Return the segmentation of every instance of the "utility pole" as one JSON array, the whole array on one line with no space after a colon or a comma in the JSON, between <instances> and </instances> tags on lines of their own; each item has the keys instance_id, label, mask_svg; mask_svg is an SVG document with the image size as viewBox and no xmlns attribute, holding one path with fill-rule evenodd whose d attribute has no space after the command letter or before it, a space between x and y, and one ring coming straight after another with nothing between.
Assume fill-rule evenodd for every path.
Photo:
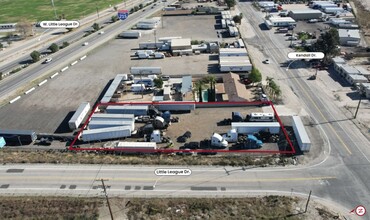
<instances>
[{"instance_id":1,"label":"utility pole","mask_svg":"<svg viewBox=\"0 0 370 220\"><path fill-rule=\"evenodd\" d=\"M308 198L305 209L304 213L308 212L307 211L308 206L310 199L312 191L313 190L310 190Z\"/></svg>"},{"instance_id":2,"label":"utility pole","mask_svg":"<svg viewBox=\"0 0 370 220\"><path fill-rule=\"evenodd\" d=\"M354 119L356 119L359 108L362 100L362 96L360 93L360 97L357 108L356 109L355 116L354 114Z\"/></svg>"},{"instance_id":3,"label":"utility pole","mask_svg":"<svg viewBox=\"0 0 370 220\"><path fill-rule=\"evenodd\" d=\"M99 14L99 9L97 4L96 3L96 8L98 19L100 17Z\"/></svg>"},{"instance_id":4,"label":"utility pole","mask_svg":"<svg viewBox=\"0 0 370 220\"><path fill-rule=\"evenodd\" d=\"M111 220L114 220L113 215L109 201L108 195L106 189L104 182L104 179L101 179L102 184L104 192L107 202L107 203L111 217Z\"/></svg>"},{"instance_id":5,"label":"utility pole","mask_svg":"<svg viewBox=\"0 0 370 220\"><path fill-rule=\"evenodd\" d=\"M58 19L55 7L54 2L54 0L51 0L52 6L54 11L55 17L57 19Z\"/></svg>"},{"instance_id":6,"label":"utility pole","mask_svg":"<svg viewBox=\"0 0 370 220\"><path fill-rule=\"evenodd\" d=\"M144 94L143 95L144 90L142 86L143 85L142 76L142 70L140 70L140 87L142 98L143 100L143 96Z\"/></svg>"}]
</instances>

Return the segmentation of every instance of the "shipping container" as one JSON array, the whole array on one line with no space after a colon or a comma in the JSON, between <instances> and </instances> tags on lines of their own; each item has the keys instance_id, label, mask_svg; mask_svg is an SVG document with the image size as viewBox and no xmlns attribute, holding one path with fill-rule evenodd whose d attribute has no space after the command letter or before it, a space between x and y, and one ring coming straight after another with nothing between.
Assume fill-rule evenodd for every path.
<instances>
[{"instance_id":1,"label":"shipping container","mask_svg":"<svg viewBox=\"0 0 370 220\"><path fill-rule=\"evenodd\" d=\"M141 36L141 32L137 31L126 31L122 32L119 36L119 37L124 38L140 38Z\"/></svg>"},{"instance_id":2,"label":"shipping container","mask_svg":"<svg viewBox=\"0 0 370 220\"><path fill-rule=\"evenodd\" d=\"M135 128L134 120L129 121L125 120L109 120L105 121L101 120L93 120L88 124L88 128L91 129L96 129L112 127L123 126L128 126L130 127L132 131L136 129Z\"/></svg>"},{"instance_id":3,"label":"shipping container","mask_svg":"<svg viewBox=\"0 0 370 220\"><path fill-rule=\"evenodd\" d=\"M139 92L143 92L146 88L145 89L145 84L132 84L131 87L131 92L137 93Z\"/></svg>"},{"instance_id":4,"label":"shipping container","mask_svg":"<svg viewBox=\"0 0 370 220\"><path fill-rule=\"evenodd\" d=\"M135 120L135 116L132 114L109 114L95 113L91 116L90 120L95 120L97 121L102 120L100 121L119 120L133 121Z\"/></svg>"},{"instance_id":5,"label":"shipping container","mask_svg":"<svg viewBox=\"0 0 370 220\"><path fill-rule=\"evenodd\" d=\"M36 133L34 131L28 130L0 130L0 136L4 138L5 141L7 146L17 146L28 145L36 141L37 137Z\"/></svg>"},{"instance_id":6,"label":"shipping container","mask_svg":"<svg viewBox=\"0 0 370 220\"><path fill-rule=\"evenodd\" d=\"M330 8L325 8L324 11L326 14L331 14L335 15L335 14L344 12L345 10L343 8L337 7L332 7Z\"/></svg>"},{"instance_id":7,"label":"shipping container","mask_svg":"<svg viewBox=\"0 0 370 220\"><path fill-rule=\"evenodd\" d=\"M86 142L91 141L95 141L113 139L121 138L130 137L132 131L130 127L128 126L120 126L116 127L113 127L97 129L89 130L84 130L82 133L82 140Z\"/></svg>"},{"instance_id":8,"label":"shipping container","mask_svg":"<svg viewBox=\"0 0 370 220\"><path fill-rule=\"evenodd\" d=\"M148 106L146 105L132 105L134 106L126 105L119 105L121 106L115 105L111 105L106 108L106 112L110 114L133 114L136 116L147 115L148 113Z\"/></svg>"},{"instance_id":9,"label":"shipping container","mask_svg":"<svg viewBox=\"0 0 370 220\"><path fill-rule=\"evenodd\" d=\"M310 151L311 143L305 128L301 119L299 116L294 116L292 117L293 121L293 128L295 136L296 136L297 142L301 150L301 151L306 152Z\"/></svg>"},{"instance_id":10,"label":"shipping container","mask_svg":"<svg viewBox=\"0 0 370 220\"><path fill-rule=\"evenodd\" d=\"M222 28L226 28L226 23L225 19L222 19L221 22L221 26Z\"/></svg>"},{"instance_id":11,"label":"shipping container","mask_svg":"<svg viewBox=\"0 0 370 220\"><path fill-rule=\"evenodd\" d=\"M157 149L157 144L154 142L118 142L116 146L115 145L115 149L125 153L155 153Z\"/></svg>"},{"instance_id":12,"label":"shipping container","mask_svg":"<svg viewBox=\"0 0 370 220\"><path fill-rule=\"evenodd\" d=\"M89 111L90 109L90 105L88 102L84 102L80 104L80 105L72 117L69 121L68 124L70 129L73 130L77 129L80 125L83 120Z\"/></svg>"},{"instance_id":13,"label":"shipping container","mask_svg":"<svg viewBox=\"0 0 370 220\"><path fill-rule=\"evenodd\" d=\"M264 131L269 132L273 134L279 134L280 130L280 124L277 122L232 122L231 127L236 130L238 134L252 134L260 131Z\"/></svg>"}]
</instances>

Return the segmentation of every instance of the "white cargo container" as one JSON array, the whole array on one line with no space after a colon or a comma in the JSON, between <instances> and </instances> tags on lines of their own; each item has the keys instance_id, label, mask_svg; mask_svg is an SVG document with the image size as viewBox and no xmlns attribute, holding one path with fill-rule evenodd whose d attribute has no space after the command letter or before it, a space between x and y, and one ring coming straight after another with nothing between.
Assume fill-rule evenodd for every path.
<instances>
[{"instance_id":1,"label":"white cargo container","mask_svg":"<svg viewBox=\"0 0 370 220\"><path fill-rule=\"evenodd\" d=\"M151 75L155 74L155 75L163 73L162 72L162 71L161 67L131 67L130 69L130 73L133 75Z\"/></svg>"},{"instance_id":2,"label":"white cargo container","mask_svg":"<svg viewBox=\"0 0 370 220\"><path fill-rule=\"evenodd\" d=\"M135 128L134 120L129 121L125 120L109 120L105 121L101 120L93 120L88 124L88 128L91 129L96 129L112 127L122 126L126 126L130 127L132 131L136 129Z\"/></svg>"},{"instance_id":3,"label":"white cargo container","mask_svg":"<svg viewBox=\"0 0 370 220\"><path fill-rule=\"evenodd\" d=\"M85 117L89 111L90 109L90 104L87 102L83 102L78 108L72 117L69 121L68 123L71 130L74 130L78 128Z\"/></svg>"},{"instance_id":4,"label":"white cargo container","mask_svg":"<svg viewBox=\"0 0 370 220\"><path fill-rule=\"evenodd\" d=\"M301 118L298 116L294 116L292 117L293 121L293 129L299 146L301 150L302 151L307 152L310 150L311 144L310 140L302 122Z\"/></svg>"},{"instance_id":5,"label":"white cargo container","mask_svg":"<svg viewBox=\"0 0 370 220\"><path fill-rule=\"evenodd\" d=\"M134 106L126 105L111 105L106 108L106 112L110 114L133 114L136 116L147 115L148 113L148 106L146 105L132 105Z\"/></svg>"},{"instance_id":6,"label":"white cargo container","mask_svg":"<svg viewBox=\"0 0 370 220\"><path fill-rule=\"evenodd\" d=\"M279 134L280 130L280 124L277 122L232 122L231 127L236 130L238 134L252 134L256 132L263 131L267 131L273 134Z\"/></svg>"},{"instance_id":7,"label":"white cargo container","mask_svg":"<svg viewBox=\"0 0 370 220\"><path fill-rule=\"evenodd\" d=\"M157 149L157 144L154 142L118 142L116 146L115 147L116 150L127 153L155 153Z\"/></svg>"},{"instance_id":8,"label":"white cargo container","mask_svg":"<svg viewBox=\"0 0 370 220\"><path fill-rule=\"evenodd\" d=\"M90 120L101 121L107 121L114 120L112 121L118 120L133 121L135 120L135 116L132 114L107 114L99 113L95 113L91 116Z\"/></svg>"},{"instance_id":9,"label":"white cargo container","mask_svg":"<svg viewBox=\"0 0 370 220\"><path fill-rule=\"evenodd\" d=\"M155 52L154 54L154 58L159 59L163 59L165 57L164 53L159 52Z\"/></svg>"},{"instance_id":10,"label":"white cargo container","mask_svg":"<svg viewBox=\"0 0 370 220\"><path fill-rule=\"evenodd\" d=\"M222 28L226 28L226 22L224 18L223 20L222 18L221 23Z\"/></svg>"},{"instance_id":11,"label":"white cargo container","mask_svg":"<svg viewBox=\"0 0 370 220\"><path fill-rule=\"evenodd\" d=\"M141 32L137 31L126 31L122 32L119 36L119 37L124 38L140 38L141 36Z\"/></svg>"},{"instance_id":12,"label":"white cargo container","mask_svg":"<svg viewBox=\"0 0 370 220\"><path fill-rule=\"evenodd\" d=\"M329 8L325 8L324 11L326 14L334 14L334 15L338 13L341 13L345 11L343 8L337 7L331 7Z\"/></svg>"},{"instance_id":13,"label":"white cargo container","mask_svg":"<svg viewBox=\"0 0 370 220\"><path fill-rule=\"evenodd\" d=\"M128 126L120 126L116 127L113 127L97 129L89 130L84 130L82 133L82 140L86 142L89 141L94 141L112 139L128 137L130 137L132 131L130 127Z\"/></svg>"}]
</instances>

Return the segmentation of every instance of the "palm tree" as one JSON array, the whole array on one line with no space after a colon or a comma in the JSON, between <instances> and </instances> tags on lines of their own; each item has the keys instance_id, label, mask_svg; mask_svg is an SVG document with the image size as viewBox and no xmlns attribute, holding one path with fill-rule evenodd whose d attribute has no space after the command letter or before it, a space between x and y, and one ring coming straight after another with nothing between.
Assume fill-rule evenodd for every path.
<instances>
[{"instance_id":1,"label":"palm tree","mask_svg":"<svg viewBox=\"0 0 370 220\"><path fill-rule=\"evenodd\" d=\"M204 88L205 90L205 84L203 80L199 80L195 82L195 88L194 88L197 93L197 94L199 98L199 102L203 102L202 92Z\"/></svg>"},{"instance_id":2,"label":"palm tree","mask_svg":"<svg viewBox=\"0 0 370 220\"><path fill-rule=\"evenodd\" d=\"M210 88L208 92L208 101L212 102L216 101L216 96L215 85L217 81L216 77L212 75L209 76L205 77L204 76L203 81L208 84L209 84Z\"/></svg>"}]
</instances>

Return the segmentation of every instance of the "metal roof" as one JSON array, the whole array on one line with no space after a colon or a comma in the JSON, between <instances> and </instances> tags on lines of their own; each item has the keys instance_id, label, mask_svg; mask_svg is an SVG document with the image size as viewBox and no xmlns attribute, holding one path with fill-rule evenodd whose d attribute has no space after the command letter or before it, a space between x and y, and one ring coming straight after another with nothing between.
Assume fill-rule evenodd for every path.
<instances>
[{"instance_id":1,"label":"metal roof","mask_svg":"<svg viewBox=\"0 0 370 220\"><path fill-rule=\"evenodd\" d=\"M113 95L117 89L119 85L123 79L125 75L126 74L118 74L114 79L113 81L106 92L101 100L101 103L106 103L110 102L111 99Z\"/></svg>"},{"instance_id":2,"label":"metal roof","mask_svg":"<svg viewBox=\"0 0 370 220\"><path fill-rule=\"evenodd\" d=\"M188 92L191 92L192 90L192 76L183 76L182 79L181 93L184 94Z\"/></svg>"},{"instance_id":3,"label":"metal roof","mask_svg":"<svg viewBox=\"0 0 370 220\"><path fill-rule=\"evenodd\" d=\"M302 9L304 10L300 9L301 10L296 9L298 10L291 10L290 13L295 14L317 14L317 13L321 14L323 13L319 10L309 9Z\"/></svg>"},{"instance_id":4,"label":"metal roof","mask_svg":"<svg viewBox=\"0 0 370 220\"><path fill-rule=\"evenodd\" d=\"M359 66L355 66L355 68L359 71L361 75L370 75L370 71L369 71L363 67Z\"/></svg>"},{"instance_id":5,"label":"metal roof","mask_svg":"<svg viewBox=\"0 0 370 220\"><path fill-rule=\"evenodd\" d=\"M23 135L30 135L35 134L35 131L29 130L11 130L8 129L4 130L0 130L0 135L5 134Z\"/></svg>"},{"instance_id":6,"label":"metal roof","mask_svg":"<svg viewBox=\"0 0 370 220\"><path fill-rule=\"evenodd\" d=\"M271 17L268 19L272 22L296 22L293 18L289 17Z\"/></svg>"},{"instance_id":7,"label":"metal roof","mask_svg":"<svg viewBox=\"0 0 370 220\"><path fill-rule=\"evenodd\" d=\"M348 74L348 77L352 79L353 80L366 80L367 81L368 80L365 76L356 74Z\"/></svg>"},{"instance_id":8,"label":"metal roof","mask_svg":"<svg viewBox=\"0 0 370 220\"><path fill-rule=\"evenodd\" d=\"M123 109L127 110L125 109L136 110L148 110L148 105L132 105L134 106L126 105L111 105L107 107L107 111L109 108L110 110L113 109Z\"/></svg>"},{"instance_id":9,"label":"metal roof","mask_svg":"<svg viewBox=\"0 0 370 220\"><path fill-rule=\"evenodd\" d=\"M114 114L98 113L94 113L91 117L92 120L97 118L106 119L133 119L135 118L134 114Z\"/></svg>"},{"instance_id":10,"label":"metal roof","mask_svg":"<svg viewBox=\"0 0 370 220\"><path fill-rule=\"evenodd\" d=\"M74 122L78 120L78 119L81 115L84 110L85 110L85 109L87 105L90 110L90 106L89 102L84 102L80 104L80 105L75 112L69 121L72 122Z\"/></svg>"},{"instance_id":11,"label":"metal roof","mask_svg":"<svg viewBox=\"0 0 370 220\"><path fill-rule=\"evenodd\" d=\"M187 46L191 46L191 39L189 38L183 38L179 39L172 39L171 42L171 47Z\"/></svg>"},{"instance_id":12,"label":"metal roof","mask_svg":"<svg viewBox=\"0 0 370 220\"><path fill-rule=\"evenodd\" d=\"M83 135L87 135L100 133L111 132L117 131L126 130L126 129L131 131L132 130L130 126L118 126L114 127L102 128L97 129L85 130L83 130L82 135L83 138Z\"/></svg>"},{"instance_id":13,"label":"metal roof","mask_svg":"<svg viewBox=\"0 0 370 220\"><path fill-rule=\"evenodd\" d=\"M352 66L346 65L342 65L342 67L341 67L343 71L347 74L359 74L359 71Z\"/></svg>"},{"instance_id":14,"label":"metal roof","mask_svg":"<svg viewBox=\"0 0 370 220\"><path fill-rule=\"evenodd\" d=\"M332 58L333 62L337 64L345 64L346 62L343 58L339 57L336 57Z\"/></svg>"},{"instance_id":15,"label":"metal roof","mask_svg":"<svg viewBox=\"0 0 370 220\"><path fill-rule=\"evenodd\" d=\"M294 135L299 136L302 143L311 143L308 135L301 119L300 116L293 116L293 123L294 123L298 133Z\"/></svg>"},{"instance_id":16,"label":"metal roof","mask_svg":"<svg viewBox=\"0 0 370 220\"><path fill-rule=\"evenodd\" d=\"M280 127L280 126L279 122L232 122L231 126L233 127L231 128L240 127Z\"/></svg>"}]
</instances>

